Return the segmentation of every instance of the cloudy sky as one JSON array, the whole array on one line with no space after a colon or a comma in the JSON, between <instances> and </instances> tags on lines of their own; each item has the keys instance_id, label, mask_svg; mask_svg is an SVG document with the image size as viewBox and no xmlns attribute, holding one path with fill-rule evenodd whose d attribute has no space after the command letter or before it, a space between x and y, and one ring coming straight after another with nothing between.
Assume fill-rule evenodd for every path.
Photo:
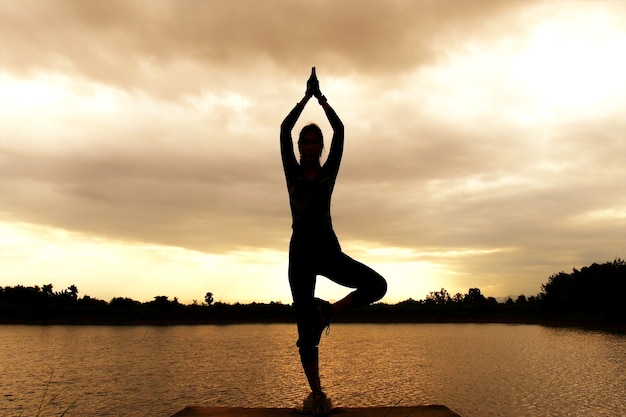
<instances>
[{"instance_id":1,"label":"cloudy sky","mask_svg":"<svg viewBox=\"0 0 626 417\"><path fill-rule=\"evenodd\" d=\"M478 286L486 296L536 295L551 274L626 256L626 1L331 1L22 1L0 0L0 286L53 284L58 291L74 283L82 295L108 300L117 295L147 301L160 294L201 303L207 290L224 302L291 301L286 272L291 220L278 146L279 125L302 95L312 66L316 66L321 88L345 124L346 146L332 207L334 225L345 252L379 270L389 281L386 303L422 297L443 287L453 294ZM329 139L332 132L319 106L311 100L294 131L310 121L318 122ZM339 299L347 291L320 278L317 296Z\"/></svg>"}]
</instances>

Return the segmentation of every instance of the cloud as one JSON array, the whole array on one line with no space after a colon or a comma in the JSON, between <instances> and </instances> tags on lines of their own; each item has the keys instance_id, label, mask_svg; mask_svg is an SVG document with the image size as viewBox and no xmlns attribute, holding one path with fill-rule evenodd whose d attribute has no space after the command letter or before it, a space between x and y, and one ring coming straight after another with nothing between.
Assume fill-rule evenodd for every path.
<instances>
[{"instance_id":1,"label":"cloud","mask_svg":"<svg viewBox=\"0 0 626 417\"><path fill-rule=\"evenodd\" d=\"M3 1L0 11L0 35L4 40L2 60L4 68L23 76L39 71L56 71L133 91L145 91L158 96L173 98L207 89L218 91L237 89L242 85L258 85L259 77L271 73L292 76L313 65L323 67L331 76L392 76L431 62L446 52L447 44L495 30L500 17L532 4L528 2L475 1L470 4L447 1L431 2L387 1L328 1L305 2L260 1L253 4L247 1L139 1L81 2L57 0L36 4Z\"/></svg>"}]
</instances>

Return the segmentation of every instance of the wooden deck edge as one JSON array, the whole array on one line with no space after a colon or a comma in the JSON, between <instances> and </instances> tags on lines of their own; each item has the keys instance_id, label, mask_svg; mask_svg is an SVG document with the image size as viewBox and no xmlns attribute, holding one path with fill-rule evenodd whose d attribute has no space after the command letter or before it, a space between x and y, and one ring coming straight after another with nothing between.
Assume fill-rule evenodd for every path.
<instances>
[{"instance_id":1,"label":"wooden deck edge","mask_svg":"<svg viewBox=\"0 0 626 417\"><path fill-rule=\"evenodd\" d=\"M396 407L377 407L347 408L340 407L333 410L330 416L343 417L461 417L443 405L420 405L422 406ZM212 407L190 406L176 413L171 417L291 417L309 415L301 410L293 408L257 408L235 407Z\"/></svg>"}]
</instances>

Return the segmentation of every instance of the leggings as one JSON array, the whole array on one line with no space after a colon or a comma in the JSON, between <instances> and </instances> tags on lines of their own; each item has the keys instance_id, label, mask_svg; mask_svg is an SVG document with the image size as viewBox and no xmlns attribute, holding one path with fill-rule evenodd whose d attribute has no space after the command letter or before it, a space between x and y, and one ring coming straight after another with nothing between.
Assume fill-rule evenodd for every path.
<instances>
[{"instance_id":1,"label":"leggings","mask_svg":"<svg viewBox=\"0 0 626 417\"><path fill-rule=\"evenodd\" d=\"M336 236L332 230L303 233L294 231L290 244L289 259L289 280L296 313L298 332L298 345L302 364L309 364L318 361L318 347L312 336L315 317L314 294L317 275L321 275L343 286L355 289L352 293L352 307L360 307L370 304L382 298L387 291L387 284L384 278L372 269L346 255L342 251Z\"/></svg>"}]
</instances>

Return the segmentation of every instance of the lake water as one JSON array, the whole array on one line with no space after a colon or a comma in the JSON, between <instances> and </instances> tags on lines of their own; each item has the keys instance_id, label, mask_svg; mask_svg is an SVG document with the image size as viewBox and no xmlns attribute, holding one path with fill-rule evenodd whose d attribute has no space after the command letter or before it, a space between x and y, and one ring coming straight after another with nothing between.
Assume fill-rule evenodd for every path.
<instances>
[{"instance_id":1,"label":"lake water","mask_svg":"<svg viewBox=\"0 0 626 417\"><path fill-rule=\"evenodd\" d=\"M69 408L65 416L169 416L189 405L222 406L297 407L308 393L295 346L295 324L258 325L218 326L142 326L120 327L96 326L0 326L0 416L60 416ZM351 406L444 404L464 417L507 416L626 416L626 335L528 325L478 324L333 324L329 337L323 337L320 352L322 381L328 394L338 406Z\"/></svg>"}]
</instances>

